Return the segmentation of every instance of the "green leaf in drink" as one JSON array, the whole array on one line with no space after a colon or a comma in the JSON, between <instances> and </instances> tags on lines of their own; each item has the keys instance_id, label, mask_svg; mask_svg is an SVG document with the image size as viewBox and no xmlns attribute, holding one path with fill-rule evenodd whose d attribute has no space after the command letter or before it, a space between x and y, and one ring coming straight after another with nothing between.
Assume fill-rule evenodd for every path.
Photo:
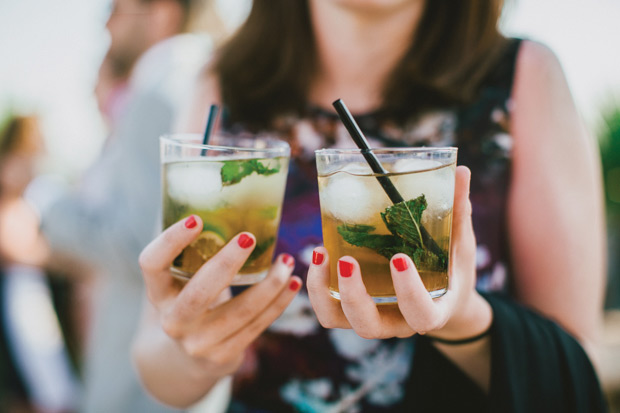
<instances>
[{"instance_id":1,"label":"green leaf in drink","mask_svg":"<svg viewBox=\"0 0 620 413\"><path fill-rule=\"evenodd\" d=\"M257 259L265 253L271 246L275 241L275 237L271 237L267 239L259 242L258 242L255 248L252 252L248 258L247 262L251 262Z\"/></svg>"},{"instance_id":2,"label":"green leaf in drink","mask_svg":"<svg viewBox=\"0 0 620 413\"><path fill-rule=\"evenodd\" d=\"M404 253L412 258L417 267L437 271L447 270L448 260L446 252L440 249L421 224L422 215L427 207L426 196L422 195L414 199L398 203L387 208L380 214L391 235L373 234L375 227L368 225L350 225L344 224L337 227L338 232L345 242L355 246L368 248L389 259L397 253Z\"/></svg>"},{"instance_id":3,"label":"green leaf in drink","mask_svg":"<svg viewBox=\"0 0 620 413\"><path fill-rule=\"evenodd\" d=\"M385 212L380 214L389 231L415 247L424 248L424 244L422 234L420 229L421 225L422 212L427 208L427 204L424 194L412 200L405 201L386 208Z\"/></svg>"},{"instance_id":4,"label":"green leaf in drink","mask_svg":"<svg viewBox=\"0 0 620 413\"><path fill-rule=\"evenodd\" d=\"M241 181L245 177L255 173L267 176L280 172L280 164L274 168L269 168L256 159L250 159L248 160L243 160L229 161L225 162L221 170L222 185L226 186L235 184Z\"/></svg>"}]
</instances>

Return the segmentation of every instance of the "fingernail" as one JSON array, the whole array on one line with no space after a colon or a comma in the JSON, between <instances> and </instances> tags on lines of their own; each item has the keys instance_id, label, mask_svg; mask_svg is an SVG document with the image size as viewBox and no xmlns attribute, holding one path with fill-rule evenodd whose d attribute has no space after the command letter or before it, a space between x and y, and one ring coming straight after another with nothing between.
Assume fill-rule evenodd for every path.
<instances>
[{"instance_id":1,"label":"fingernail","mask_svg":"<svg viewBox=\"0 0 620 413\"><path fill-rule=\"evenodd\" d=\"M185 222L185 227L189 229L190 229L194 228L197 224L195 217L192 214Z\"/></svg>"},{"instance_id":2,"label":"fingernail","mask_svg":"<svg viewBox=\"0 0 620 413\"><path fill-rule=\"evenodd\" d=\"M253 238L248 235L244 233L239 236L238 241L238 245L242 248L246 249L250 247L254 244L254 242Z\"/></svg>"},{"instance_id":3,"label":"fingernail","mask_svg":"<svg viewBox=\"0 0 620 413\"><path fill-rule=\"evenodd\" d=\"M392 261L395 268L400 272L402 272L408 269L408 263L406 259L402 257L397 257Z\"/></svg>"},{"instance_id":4,"label":"fingernail","mask_svg":"<svg viewBox=\"0 0 620 413\"><path fill-rule=\"evenodd\" d=\"M294 259L292 255L284 253L286 254L283 254L282 259L283 263L287 265L287 266L291 266L293 265L295 260Z\"/></svg>"},{"instance_id":5,"label":"fingernail","mask_svg":"<svg viewBox=\"0 0 620 413\"><path fill-rule=\"evenodd\" d=\"M324 254L321 253L316 251L313 251L312 263L315 265L321 265L323 262L324 258Z\"/></svg>"},{"instance_id":6,"label":"fingernail","mask_svg":"<svg viewBox=\"0 0 620 413\"><path fill-rule=\"evenodd\" d=\"M349 262L345 261L339 260L338 265L339 263L339 270L341 277L343 277L347 278L351 276L354 268L353 264Z\"/></svg>"},{"instance_id":7,"label":"fingernail","mask_svg":"<svg viewBox=\"0 0 620 413\"><path fill-rule=\"evenodd\" d=\"M297 291L301 286L302 284L300 280L296 278L292 278L289 284L289 289L293 291Z\"/></svg>"}]
</instances>

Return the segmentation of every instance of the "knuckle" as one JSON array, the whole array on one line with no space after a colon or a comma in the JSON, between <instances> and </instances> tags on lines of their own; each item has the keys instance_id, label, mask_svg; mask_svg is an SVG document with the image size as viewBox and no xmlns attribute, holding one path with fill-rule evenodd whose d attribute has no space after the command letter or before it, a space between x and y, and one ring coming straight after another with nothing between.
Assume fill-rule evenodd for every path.
<instances>
[{"instance_id":1,"label":"knuckle","mask_svg":"<svg viewBox=\"0 0 620 413\"><path fill-rule=\"evenodd\" d=\"M382 336L376 328L368 326L362 326L364 327L359 327L355 329L356 333L362 338L367 339L373 339L382 338Z\"/></svg>"},{"instance_id":2,"label":"knuckle","mask_svg":"<svg viewBox=\"0 0 620 413\"><path fill-rule=\"evenodd\" d=\"M183 344L183 348L187 355L188 355L192 358L201 358L205 357L206 353L205 349L198 340L186 340Z\"/></svg>"},{"instance_id":3,"label":"knuckle","mask_svg":"<svg viewBox=\"0 0 620 413\"><path fill-rule=\"evenodd\" d=\"M246 327L246 333L248 337L252 337L254 338L261 334L267 327L267 325L263 325L262 323L252 323Z\"/></svg>"},{"instance_id":4,"label":"knuckle","mask_svg":"<svg viewBox=\"0 0 620 413\"><path fill-rule=\"evenodd\" d=\"M329 329L339 328L340 327L340 323L339 323L335 320L333 318L317 316L318 320L322 327Z\"/></svg>"},{"instance_id":5,"label":"knuckle","mask_svg":"<svg viewBox=\"0 0 620 413\"><path fill-rule=\"evenodd\" d=\"M401 339L408 338L414 335L416 333L413 331L403 331L396 334L396 337L401 338Z\"/></svg>"},{"instance_id":6,"label":"knuckle","mask_svg":"<svg viewBox=\"0 0 620 413\"><path fill-rule=\"evenodd\" d=\"M155 271L155 267L149 253L148 249L145 249L140 253L138 261L140 267L143 273L150 273L154 271Z\"/></svg>"},{"instance_id":7,"label":"knuckle","mask_svg":"<svg viewBox=\"0 0 620 413\"><path fill-rule=\"evenodd\" d=\"M398 282L394 282L397 291L396 296L397 294L398 303L407 304L411 303L415 303L416 301L414 292L407 288L398 288ZM406 309L401 307L401 312L404 311L406 312Z\"/></svg>"},{"instance_id":8,"label":"knuckle","mask_svg":"<svg viewBox=\"0 0 620 413\"><path fill-rule=\"evenodd\" d=\"M176 318L170 315L162 317L161 324L162 328L165 333L172 338L177 339L181 338L183 333L183 329L180 323L177 322Z\"/></svg>"},{"instance_id":9,"label":"knuckle","mask_svg":"<svg viewBox=\"0 0 620 413\"><path fill-rule=\"evenodd\" d=\"M161 237L162 244L168 247L174 244L175 242L174 229L173 231L174 226L162 232Z\"/></svg>"},{"instance_id":10,"label":"knuckle","mask_svg":"<svg viewBox=\"0 0 620 413\"><path fill-rule=\"evenodd\" d=\"M212 352L209 357L211 362L218 365L225 365L232 364L236 361L236 356L232 352L227 349L219 349Z\"/></svg>"},{"instance_id":11,"label":"knuckle","mask_svg":"<svg viewBox=\"0 0 620 413\"><path fill-rule=\"evenodd\" d=\"M203 303L211 298L208 292L207 292L195 285L191 288L184 288L175 303L173 311L178 317L197 317L203 307Z\"/></svg>"},{"instance_id":12,"label":"knuckle","mask_svg":"<svg viewBox=\"0 0 620 413\"><path fill-rule=\"evenodd\" d=\"M249 315L252 317L257 314L257 307L256 303L254 303L247 301L242 301L238 300L240 301L235 305L235 314L242 315L244 316ZM226 325L234 321L228 314L222 314L221 319L224 325Z\"/></svg>"},{"instance_id":13,"label":"knuckle","mask_svg":"<svg viewBox=\"0 0 620 413\"><path fill-rule=\"evenodd\" d=\"M425 332L434 331L442 327L443 325L440 321L436 320L426 319L420 321L416 327L417 332Z\"/></svg>"},{"instance_id":14,"label":"knuckle","mask_svg":"<svg viewBox=\"0 0 620 413\"><path fill-rule=\"evenodd\" d=\"M242 264L238 257L233 254L225 248L224 248L209 261L208 260L206 268L209 268L209 272L223 275L228 273L235 272L236 273Z\"/></svg>"},{"instance_id":15,"label":"knuckle","mask_svg":"<svg viewBox=\"0 0 620 413\"><path fill-rule=\"evenodd\" d=\"M308 273L306 281L306 286L308 290L308 292L316 293L320 293L321 290L322 292L321 286L314 273L311 268L308 272Z\"/></svg>"},{"instance_id":16,"label":"knuckle","mask_svg":"<svg viewBox=\"0 0 620 413\"><path fill-rule=\"evenodd\" d=\"M468 198L466 202L465 201L465 206L464 211L465 213L468 217L472 215L473 209L472 204L470 199Z\"/></svg>"},{"instance_id":17,"label":"knuckle","mask_svg":"<svg viewBox=\"0 0 620 413\"><path fill-rule=\"evenodd\" d=\"M277 270L275 275L271 277L267 277L265 280L266 283L268 288L272 289L272 291L277 291L281 289L284 285L288 277L280 276L279 276L281 272Z\"/></svg>"},{"instance_id":18,"label":"knuckle","mask_svg":"<svg viewBox=\"0 0 620 413\"><path fill-rule=\"evenodd\" d=\"M148 288L148 285L145 292L147 298L149 302L155 306L155 308L158 308L158 303L155 295L151 288Z\"/></svg>"}]
</instances>

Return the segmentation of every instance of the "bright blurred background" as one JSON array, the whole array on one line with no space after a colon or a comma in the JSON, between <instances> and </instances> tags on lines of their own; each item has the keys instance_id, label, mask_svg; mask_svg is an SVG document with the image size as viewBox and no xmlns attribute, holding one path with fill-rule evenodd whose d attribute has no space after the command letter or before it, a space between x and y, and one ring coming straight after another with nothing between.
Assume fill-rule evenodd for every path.
<instances>
[{"instance_id":1,"label":"bright blurred background","mask_svg":"<svg viewBox=\"0 0 620 413\"><path fill-rule=\"evenodd\" d=\"M86 167L97 154L104 137L103 127L92 91L94 87L98 69L108 45L108 38L104 26L110 7L110 0L67 0L50 2L43 0L0 1L0 54L3 58L0 67L0 114L5 113L8 107L39 112L42 119L51 162L47 167L64 174L73 175ZM598 134L603 114L620 95L620 53L614 53L615 40L620 39L620 0L508 0L503 24L506 34L539 40L550 46L560 58L579 108L590 129ZM249 4L249 0L218 0L218 12L231 29L242 20Z\"/></svg>"},{"instance_id":2,"label":"bright blurred background","mask_svg":"<svg viewBox=\"0 0 620 413\"><path fill-rule=\"evenodd\" d=\"M99 114L93 92L99 66L107 49L109 40L104 27L110 8L110 0L20 0L0 2L0 123L9 111L34 112L40 116L49 157L42 171L56 173L72 180L96 158L106 135L104 123ZM610 254L610 278L607 299L607 308L620 310L620 266L617 252L620 248L620 55L617 44L620 38L620 0L508 0L502 28L506 34L538 40L548 45L559 56L578 107L592 135L600 144L606 185ZM617 311L609 311L607 319L608 326L605 339L616 362L603 367L603 378L620 389L620 379L615 371L620 371L620 318ZM246 16L249 0L218 0L217 10L229 28L234 28Z\"/></svg>"}]
</instances>

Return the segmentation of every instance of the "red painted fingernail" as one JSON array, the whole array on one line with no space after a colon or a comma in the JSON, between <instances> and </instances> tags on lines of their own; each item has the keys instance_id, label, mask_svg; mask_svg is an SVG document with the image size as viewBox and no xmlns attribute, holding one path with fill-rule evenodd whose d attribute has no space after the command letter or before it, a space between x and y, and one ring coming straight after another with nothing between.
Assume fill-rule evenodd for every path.
<instances>
[{"instance_id":1,"label":"red painted fingernail","mask_svg":"<svg viewBox=\"0 0 620 413\"><path fill-rule=\"evenodd\" d=\"M339 263L339 270L341 277L343 277L347 278L351 276L354 268L353 264L349 262L345 261L339 260L338 265Z\"/></svg>"},{"instance_id":2,"label":"red painted fingernail","mask_svg":"<svg viewBox=\"0 0 620 413\"><path fill-rule=\"evenodd\" d=\"M400 272L402 272L408 269L409 267L408 263L406 259L402 257L397 257L392 261L395 268Z\"/></svg>"},{"instance_id":3,"label":"red painted fingernail","mask_svg":"<svg viewBox=\"0 0 620 413\"><path fill-rule=\"evenodd\" d=\"M244 233L239 236L238 241L238 245L243 248L246 249L250 247L254 244L254 239L248 235Z\"/></svg>"},{"instance_id":4,"label":"red painted fingernail","mask_svg":"<svg viewBox=\"0 0 620 413\"><path fill-rule=\"evenodd\" d=\"M283 263L287 265L287 266L291 266L293 265L295 260L294 259L292 255L284 253L282 259Z\"/></svg>"},{"instance_id":5,"label":"red painted fingernail","mask_svg":"<svg viewBox=\"0 0 620 413\"><path fill-rule=\"evenodd\" d=\"M313 251L312 263L315 265L319 265L323 263L324 258L324 254L321 253L316 251Z\"/></svg>"},{"instance_id":6,"label":"red painted fingernail","mask_svg":"<svg viewBox=\"0 0 620 413\"><path fill-rule=\"evenodd\" d=\"M289 289L293 291L297 291L301 286L302 284L300 280L296 278L292 278L289 284Z\"/></svg>"},{"instance_id":7,"label":"red painted fingernail","mask_svg":"<svg viewBox=\"0 0 620 413\"><path fill-rule=\"evenodd\" d=\"M197 224L195 217L192 215L186 220L184 225L185 225L186 228L190 229L194 228Z\"/></svg>"}]
</instances>

